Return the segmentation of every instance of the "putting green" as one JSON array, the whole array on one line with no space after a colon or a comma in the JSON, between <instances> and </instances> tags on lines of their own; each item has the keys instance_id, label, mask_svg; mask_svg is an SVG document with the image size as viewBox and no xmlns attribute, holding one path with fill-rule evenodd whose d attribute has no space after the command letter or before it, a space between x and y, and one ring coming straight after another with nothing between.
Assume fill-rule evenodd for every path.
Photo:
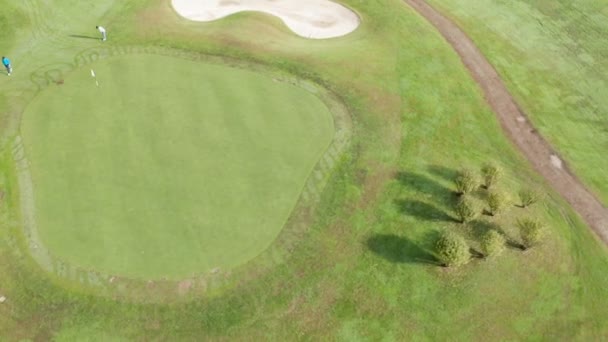
<instances>
[{"instance_id":1,"label":"putting green","mask_svg":"<svg viewBox=\"0 0 608 342\"><path fill-rule=\"evenodd\" d=\"M27 108L22 123L22 136L34 186L35 216L40 239L52 255L73 265L109 274L148 279L166 278L176 279L206 272L218 267L224 270L246 262L262 252L276 238L294 207L311 170L330 144L334 131L332 115L320 99L299 87L276 81L260 73L229 67L154 55L136 55L108 59L92 65L100 85L96 87L89 69L76 71L66 77L63 84L52 85L41 93Z\"/></svg>"}]
</instances>

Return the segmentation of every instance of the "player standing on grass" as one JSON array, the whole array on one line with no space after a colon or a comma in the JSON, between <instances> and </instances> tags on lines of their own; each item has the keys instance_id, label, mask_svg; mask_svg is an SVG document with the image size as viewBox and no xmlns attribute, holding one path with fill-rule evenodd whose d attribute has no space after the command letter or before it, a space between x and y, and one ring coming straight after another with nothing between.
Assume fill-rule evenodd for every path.
<instances>
[{"instance_id":1,"label":"player standing on grass","mask_svg":"<svg viewBox=\"0 0 608 342\"><path fill-rule=\"evenodd\" d=\"M2 63L6 69L8 74L8 76L10 76L12 72L12 67L10 63L10 61L7 57L3 56L2 59Z\"/></svg>"},{"instance_id":2,"label":"player standing on grass","mask_svg":"<svg viewBox=\"0 0 608 342\"><path fill-rule=\"evenodd\" d=\"M106 33L106 29L104 27L100 26L96 26L96 28L102 35L102 41L106 41L107 37Z\"/></svg>"}]
</instances>

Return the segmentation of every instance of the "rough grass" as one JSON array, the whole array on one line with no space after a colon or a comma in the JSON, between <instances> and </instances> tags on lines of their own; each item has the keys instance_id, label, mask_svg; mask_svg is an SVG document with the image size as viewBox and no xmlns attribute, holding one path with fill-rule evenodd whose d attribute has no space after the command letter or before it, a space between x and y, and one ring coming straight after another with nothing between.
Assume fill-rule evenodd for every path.
<instances>
[{"instance_id":1,"label":"rough grass","mask_svg":"<svg viewBox=\"0 0 608 342\"><path fill-rule=\"evenodd\" d=\"M608 74L602 71L608 69L608 42L605 38L608 33L608 7L605 2L593 0L579 1L555 0L525 1L496 1L482 2L471 0L432 0L431 2L457 21L474 40L506 81L508 86L540 132L557 148L575 172L604 202L608 204L608 186L604 171L608 165L605 153L608 147Z\"/></svg>"},{"instance_id":2,"label":"rough grass","mask_svg":"<svg viewBox=\"0 0 608 342\"><path fill-rule=\"evenodd\" d=\"M0 13L0 32L2 32L3 37L0 41L0 51L2 51L2 55L8 55L11 47L16 39L16 34L19 29L29 26L27 16L11 3L2 3L3 10Z\"/></svg>"},{"instance_id":3,"label":"rough grass","mask_svg":"<svg viewBox=\"0 0 608 342\"><path fill-rule=\"evenodd\" d=\"M1 307L0 331L9 331L12 339L56 336L70 339L97 336L147 340L198 340L202 339L271 340L315 339L320 340L513 340L530 339L597 340L607 335L606 250L565 204L548 190L509 143L456 55L430 26L398 0L377 2L345 1L362 16L363 24L353 35L329 41L309 41L295 36L279 23L254 14L241 14L216 23L196 24L178 19L164 0L130 2L111 9L105 16L118 33L110 44L158 44L254 60L315 79L340 94L352 112L356 123L353 149L343 157L323 195L310 232L300 237L287 260L244 282L235 277L231 285L211 295L172 305L123 303L82 294L76 285L56 286L26 258L13 256L14 246L1 239L0 287L11 300ZM551 232L544 244L525 253L512 248L493 261L476 260L459 270L446 270L432 264L431 242L438 229L454 229L475 247L477 226L464 226L452 223L452 179L457 169L466 166L477 169L488 161L496 161L507 175L499 187L513 196L509 190L535 186L550 193L545 201L526 210L512 207L495 221L514 239L513 221L525 210L546 222ZM18 236L18 220L14 216L8 229L0 231L3 236ZM11 212L16 211L15 192L9 189L11 200L4 205ZM3 168L12 187L11 164L6 160ZM70 58L70 49L55 57ZM68 7L55 10L68 15Z\"/></svg>"}]
</instances>

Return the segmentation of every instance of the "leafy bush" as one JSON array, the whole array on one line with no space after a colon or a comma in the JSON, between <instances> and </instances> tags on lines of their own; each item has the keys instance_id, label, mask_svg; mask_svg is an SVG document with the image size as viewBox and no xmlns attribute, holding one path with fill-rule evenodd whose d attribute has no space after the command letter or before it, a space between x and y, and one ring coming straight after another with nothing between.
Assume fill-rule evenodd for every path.
<instances>
[{"instance_id":1,"label":"leafy bush","mask_svg":"<svg viewBox=\"0 0 608 342\"><path fill-rule=\"evenodd\" d=\"M493 216L501 212L506 206L507 201L506 197L503 193L495 191L491 191L493 192L490 192L487 198L487 202L489 209L489 213Z\"/></svg>"},{"instance_id":2,"label":"leafy bush","mask_svg":"<svg viewBox=\"0 0 608 342\"><path fill-rule=\"evenodd\" d=\"M473 172L468 169L462 169L454 180L457 192L457 193L463 195L469 193L473 191L477 188L478 184Z\"/></svg>"},{"instance_id":3,"label":"leafy bush","mask_svg":"<svg viewBox=\"0 0 608 342\"><path fill-rule=\"evenodd\" d=\"M518 220L517 225L519 229L520 235L522 241L523 249L527 249L539 243L543 239L544 233L544 226L539 220L527 218L523 218L525 219Z\"/></svg>"},{"instance_id":4,"label":"leafy bush","mask_svg":"<svg viewBox=\"0 0 608 342\"><path fill-rule=\"evenodd\" d=\"M472 201L466 198L461 198L457 203L454 208L455 212L461 223L465 223L475 218L478 213L476 208Z\"/></svg>"},{"instance_id":5,"label":"leafy bush","mask_svg":"<svg viewBox=\"0 0 608 342\"><path fill-rule=\"evenodd\" d=\"M494 256L499 255L505 248L506 240L504 236L498 232L492 229L483 234L480 242L482 251L485 257Z\"/></svg>"},{"instance_id":6,"label":"leafy bush","mask_svg":"<svg viewBox=\"0 0 608 342\"><path fill-rule=\"evenodd\" d=\"M502 174L502 172L500 168L494 164L487 164L482 168L483 184L487 190L488 189L489 189L498 182L499 179Z\"/></svg>"},{"instance_id":7,"label":"leafy bush","mask_svg":"<svg viewBox=\"0 0 608 342\"><path fill-rule=\"evenodd\" d=\"M540 198L540 196L536 191L528 189L521 189L519 193L519 198L521 202L521 206L525 208L537 202Z\"/></svg>"},{"instance_id":8,"label":"leafy bush","mask_svg":"<svg viewBox=\"0 0 608 342\"><path fill-rule=\"evenodd\" d=\"M470 259L469 247L464 238L456 234L447 231L442 233L436 242L435 247L437 256L440 261L445 267L460 266L466 264Z\"/></svg>"}]
</instances>

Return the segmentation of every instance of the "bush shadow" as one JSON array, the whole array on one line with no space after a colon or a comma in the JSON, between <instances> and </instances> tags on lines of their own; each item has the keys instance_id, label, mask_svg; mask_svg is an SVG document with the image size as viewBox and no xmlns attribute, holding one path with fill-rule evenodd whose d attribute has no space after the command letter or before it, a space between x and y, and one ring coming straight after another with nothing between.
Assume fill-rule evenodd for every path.
<instances>
[{"instance_id":1,"label":"bush shadow","mask_svg":"<svg viewBox=\"0 0 608 342\"><path fill-rule=\"evenodd\" d=\"M431 204L419 200L399 199L395 200L395 204L403 214L415 217L422 220L438 222L460 222L439 208Z\"/></svg>"},{"instance_id":2,"label":"bush shadow","mask_svg":"<svg viewBox=\"0 0 608 342\"><path fill-rule=\"evenodd\" d=\"M426 248L422 245L430 245L436 238L437 232L433 232L426 235L423 239L422 243L416 243L406 237L400 236L393 234L375 234L367 239L365 243L368 249L387 260L394 263L418 263L434 265L440 265L435 256Z\"/></svg>"},{"instance_id":3,"label":"bush shadow","mask_svg":"<svg viewBox=\"0 0 608 342\"><path fill-rule=\"evenodd\" d=\"M449 168L439 165L431 165L427 167L427 169L430 173L443 179L447 181L453 182L454 180L458 175L458 171L454 169Z\"/></svg>"},{"instance_id":4,"label":"bush shadow","mask_svg":"<svg viewBox=\"0 0 608 342\"><path fill-rule=\"evenodd\" d=\"M455 203L458 197L455 192L451 189L426 176L417 173L404 171L399 171L396 176L396 179L404 186L415 191L426 194L431 195L436 202L447 207L452 207Z\"/></svg>"},{"instance_id":5,"label":"bush shadow","mask_svg":"<svg viewBox=\"0 0 608 342\"><path fill-rule=\"evenodd\" d=\"M523 248L522 244L511 236L498 224L491 222L483 220L475 220L470 223L472 230L472 236L475 240L480 241L484 234L491 230L494 230L505 237L507 247L520 250Z\"/></svg>"}]
</instances>

